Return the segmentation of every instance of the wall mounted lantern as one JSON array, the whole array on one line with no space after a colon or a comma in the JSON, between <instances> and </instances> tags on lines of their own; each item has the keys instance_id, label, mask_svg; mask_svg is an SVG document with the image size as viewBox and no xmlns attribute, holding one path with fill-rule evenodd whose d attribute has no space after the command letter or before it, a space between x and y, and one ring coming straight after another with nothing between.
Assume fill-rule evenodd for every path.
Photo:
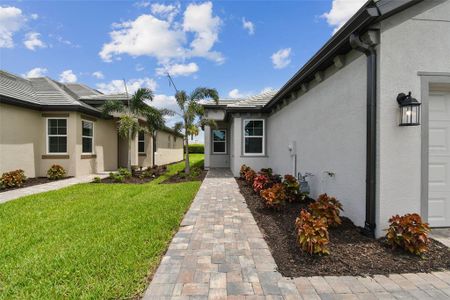
<instances>
[{"instance_id":1,"label":"wall mounted lantern","mask_svg":"<svg viewBox=\"0 0 450 300\"><path fill-rule=\"evenodd\" d=\"M397 95L397 101L400 107L400 122L399 126L415 126L420 125L420 108L421 104L416 99L411 96L411 92L409 92L408 95L401 93Z\"/></svg>"}]
</instances>

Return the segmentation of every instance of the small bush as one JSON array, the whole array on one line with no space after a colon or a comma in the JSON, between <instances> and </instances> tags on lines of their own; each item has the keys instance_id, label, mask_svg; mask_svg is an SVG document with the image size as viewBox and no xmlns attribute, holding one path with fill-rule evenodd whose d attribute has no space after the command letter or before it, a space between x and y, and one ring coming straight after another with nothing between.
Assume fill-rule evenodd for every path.
<instances>
[{"instance_id":1,"label":"small bush","mask_svg":"<svg viewBox=\"0 0 450 300\"><path fill-rule=\"evenodd\" d=\"M292 202L298 200L303 200L304 196L300 192L300 185L296 178L294 176L290 175L285 175L284 178L283 183L286 189L287 198L289 202Z\"/></svg>"},{"instance_id":2,"label":"small bush","mask_svg":"<svg viewBox=\"0 0 450 300\"><path fill-rule=\"evenodd\" d=\"M4 173L3 173L0 179L0 188L4 189L5 188L9 188L18 187L22 186L26 179L26 177L24 171L20 169L12 171Z\"/></svg>"},{"instance_id":3,"label":"small bush","mask_svg":"<svg viewBox=\"0 0 450 300\"><path fill-rule=\"evenodd\" d=\"M125 180L125 176L119 174L115 174L113 178L114 182L121 183L123 183Z\"/></svg>"},{"instance_id":4,"label":"small bush","mask_svg":"<svg viewBox=\"0 0 450 300\"><path fill-rule=\"evenodd\" d=\"M199 154L203 154L204 152L204 145L202 144L189 144L189 153L192 154L198 153Z\"/></svg>"},{"instance_id":5,"label":"small bush","mask_svg":"<svg viewBox=\"0 0 450 300\"><path fill-rule=\"evenodd\" d=\"M340 211L344 209L342 209L342 204L334 197L330 197L326 194L321 194L317 200L309 205L309 208L315 217L324 218L326 219L329 226L336 226L341 224Z\"/></svg>"},{"instance_id":6,"label":"small bush","mask_svg":"<svg viewBox=\"0 0 450 300\"><path fill-rule=\"evenodd\" d=\"M285 204L286 198L285 188L283 184L279 183L275 184L271 187L267 189L261 191L260 194L263 200L266 207L278 209L279 208L283 205Z\"/></svg>"},{"instance_id":7,"label":"small bush","mask_svg":"<svg viewBox=\"0 0 450 300\"><path fill-rule=\"evenodd\" d=\"M394 247L398 247L417 255L421 255L428 251L428 245L429 243L428 234L430 230L428 223L423 223L420 215L414 213L412 214L407 214L402 216L396 215L389 219L390 225L387 231L386 237L389 244Z\"/></svg>"},{"instance_id":8,"label":"small bush","mask_svg":"<svg viewBox=\"0 0 450 300\"><path fill-rule=\"evenodd\" d=\"M260 173L269 176L267 177L271 177L273 174L273 170L270 168L262 168L260 171Z\"/></svg>"},{"instance_id":9,"label":"small bush","mask_svg":"<svg viewBox=\"0 0 450 300\"><path fill-rule=\"evenodd\" d=\"M259 174L254 178L253 185L253 189L255 193L260 194L261 190L262 190L266 189L270 187L270 180L268 176L264 174Z\"/></svg>"},{"instance_id":10,"label":"small bush","mask_svg":"<svg viewBox=\"0 0 450 300\"><path fill-rule=\"evenodd\" d=\"M201 175L202 171L203 170L199 167L192 167L190 171L190 172L189 176L192 177L197 177Z\"/></svg>"},{"instance_id":11,"label":"small bush","mask_svg":"<svg viewBox=\"0 0 450 300\"><path fill-rule=\"evenodd\" d=\"M245 180L246 180L248 184L253 185L254 178L256 177L256 172L250 169L250 170L245 173Z\"/></svg>"},{"instance_id":12,"label":"small bush","mask_svg":"<svg viewBox=\"0 0 450 300\"><path fill-rule=\"evenodd\" d=\"M244 164L243 164L240 169L240 178L245 179L245 175L247 171L248 173L248 171L252 169L251 168Z\"/></svg>"},{"instance_id":13,"label":"small bush","mask_svg":"<svg viewBox=\"0 0 450 300\"><path fill-rule=\"evenodd\" d=\"M61 179L65 176L66 172L64 168L62 166L55 164L48 169L47 174L49 179L52 180L56 180Z\"/></svg>"},{"instance_id":14,"label":"small bush","mask_svg":"<svg viewBox=\"0 0 450 300\"><path fill-rule=\"evenodd\" d=\"M125 178L129 178L133 175L132 174L128 169L124 168L119 168L117 172L118 174L119 175L124 177Z\"/></svg>"},{"instance_id":15,"label":"small bush","mask_svg":"<svg viewBox=\"0 0 450 300\"><path fill-rule=\"evenodd\" d=\"M94 177L92 182L95 183L101 183L101 178L97 176L95 177Z\"/></svg>"},{"instance_id":16,"label":"small bush","mask_svg":"<svg viewBox=\"0 0 450 300\"><path fill-rule=\"evenodd\" d=\"M325 218L316 217L312 215L306 210L302 210L299 216L296 220L295 224L297 232L298 242L301 249L311 255L316 254L322 255L330 253L328 248L329 238L327 223Z\"/></svg>"}]
</instances>

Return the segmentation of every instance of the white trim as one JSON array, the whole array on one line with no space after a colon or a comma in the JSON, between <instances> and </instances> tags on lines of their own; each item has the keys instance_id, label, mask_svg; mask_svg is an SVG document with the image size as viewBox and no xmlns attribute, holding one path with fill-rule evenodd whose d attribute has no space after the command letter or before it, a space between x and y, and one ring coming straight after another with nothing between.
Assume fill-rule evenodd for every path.
<instances>
[{"instance_id":1,"label":"white trim","mask_svg":"<svg viewBox=\"0 0 450 300\"><path fill-rule=\"evenodd\" d=\"M93 154L95 153L94 148L95 150L94 137L94 127L95 125L93 121L87 120L86 119L82 119L81 126L82 131L81 132L82 138L81 142L82 150L82 154ZM91 138L92 142L92 148L91 152L83 152L83 138ZM83 133L83 122L91 123L92 125L92 136L84 136Z\"/></svg>"},{"instance_id":2,"label":"white trim","mask_svg":"<svg viewBox=\"0 0 450 300\"><path fill-rule=\"evenodd\" d=\"M215 154L226 154L227 152L227 130L225 129L213 129L212 132L212 153ZM214 141L214 131L222 131L226 134L224 134L225 140L223 141L218 141ZM215 142L219 142L221 143L223 142L225 144L224 151L225 152L218 152L214 151L214 144Z\"/></svg>"},{"instance_id":3,"label":"white trim","mask_svg":"<svg viewBox=\"0 0 450 300\"><path fill-rule=\"evenodd\" d=\"M244 156L265 156L265 138L266 134L265 125L265 119L243 119L242 134L243 138L242 142L243 152L242 152ZM247 153L245 150L245 140L247 137L250 138L262 138L262 152L260 153ZM262 121L262 128L263 132L262 136L246 136L245 133L245 128L246 122L250 122L248 121Z\"/></svg>"},{"instance_id":4,"label":"white trim","mask_svg":"<svg viewBox=\"0 0 450 300\"><path fill-rule=\"evenodd\" d=\"M146 153L146 149L145 145L146 145L145 141L146 137L145 131L142 131L143 135L143 139L142 141L144 144L144 151L140 152L142 151L139 151L139 144L141 141L139 138L139 133L141 132L138 132L137 146L138 150L138 154L144 154Z\"/></svg>"},{"instance_id":5,"label":"white trim","mask_svg":"<svg viewBox=\"0 0 450 300\"><path fill-rule=\"evenodd\" d=\"M68 140L69 126L68 117L47 117L45 118L46 138L46 153L47 155L62 154L68 154L68 150L67 152L68 146ZM66 152L50 152L49 149L49 133L48 131L49 127L49 123L48 121L52 119L61 120L61 119L65 119L66 121L66 134L64 135L57 135L53 134L50 136L55 137L53 136L59 137L66 137Z\"/></svg>"}]
</instances>

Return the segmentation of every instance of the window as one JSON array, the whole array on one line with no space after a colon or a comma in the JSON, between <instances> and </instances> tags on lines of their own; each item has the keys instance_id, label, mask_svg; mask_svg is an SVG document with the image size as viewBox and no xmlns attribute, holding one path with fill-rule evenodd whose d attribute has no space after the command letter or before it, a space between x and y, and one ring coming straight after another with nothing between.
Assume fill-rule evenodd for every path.
<instances>
[{"instance_id":1,"label":"window","mask_svg":"<svg viewBox=\"0 0 450 300\"><path fill-rule=\"evenodd\" d=\"M145 132L143 131L139 131L138 136L138 153L145 153Z\"/></svg>"},{"instance_id":2,"label":"window","mask_svg":"<svg viewBox=\"0 0 450 300\"><path fill-rule=\"evenodd\" d=\"M82 120L82 153L93 153L93 131L94 123L90 121L88 121Z\"/></svg>"},{"instance_id":3,"label":"window","mask_svg":"<svg viewBox=\"0 0 450 300\"><path fill-rule=\"evenodd\" d=\"M213 153L222 154L226 153L226 130L214 130L212 131L213 137Z\"/></svg>"},{"instance_id":4,"label":"window","mask_svg":"<svg viewBox=\"0 0 450 300\"><path fill-rule=\"evenodd\" d=\"M67 119L47 118L47 149L48 153L67 153Z\"/></svg>"},{"instance_id":5,"label":"window","mask_svg":"<svg viewBox=\"0 0 450 300\"><path fill-rule=\"evenodd\" d=\"M244 120L244 155L264 155L264 120L260 119L258 120Z\"/></svg>"}]
</instances>

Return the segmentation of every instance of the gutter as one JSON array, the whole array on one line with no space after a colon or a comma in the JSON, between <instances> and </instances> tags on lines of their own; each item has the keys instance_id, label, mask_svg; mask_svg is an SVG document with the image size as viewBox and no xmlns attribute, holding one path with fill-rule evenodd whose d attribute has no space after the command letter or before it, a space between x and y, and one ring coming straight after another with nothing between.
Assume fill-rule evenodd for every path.
<instances>
[{"instance_id":1,"label":"gutter","mask_svg":"<svg viewBox=\"0 0 450 300\"><path fill-rule=\"evenodd\" d=\"M377 125L376 121L377 91L377 54L376 49L378 33L377 31L369 31L367 34L369 42L362 41L358 33L351 34L349 41L352 48L365 54L367 58L367 113L366 136L366 203L365 224L363 230L364 234L371 237L375 237L376 219L376 163L377 155L376 148Z\"/></svg>"}]
</instances>

